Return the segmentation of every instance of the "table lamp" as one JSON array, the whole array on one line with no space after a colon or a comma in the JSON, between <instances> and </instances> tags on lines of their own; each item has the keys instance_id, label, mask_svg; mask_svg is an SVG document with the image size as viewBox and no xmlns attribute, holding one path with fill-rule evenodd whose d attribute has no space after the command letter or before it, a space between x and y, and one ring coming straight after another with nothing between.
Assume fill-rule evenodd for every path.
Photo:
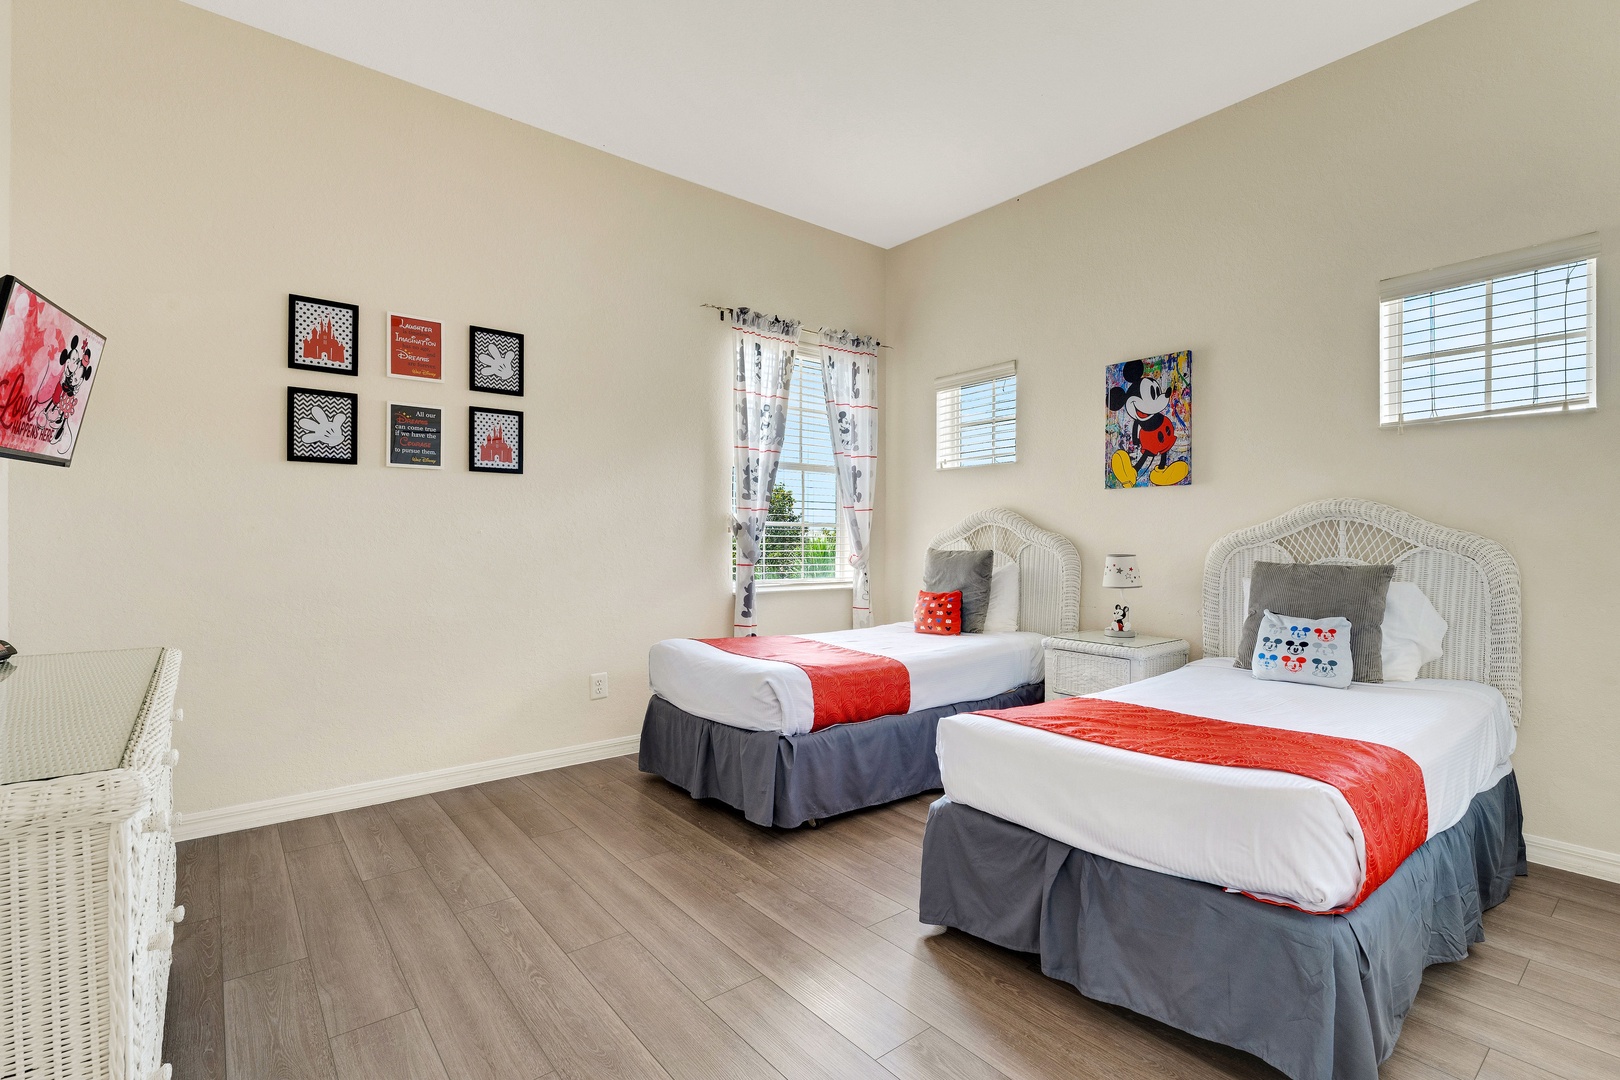
<instances>
[{"instance_id":1,"label":"table lamp","mask_svg":"<svg viewBox=\"0 0 1620 1080\"><path fill-rule=\"evenodd\" d=\"M1101 587L1112 589L1133 589L1141 587L1141 576L1136 554L1108 554L1105 558ZM1130 619L1130 607L1124 603L1122 601L1115 604L1105 635L1114 638L1129 639L1135 636Z\"/></svg>"}]
</instances>

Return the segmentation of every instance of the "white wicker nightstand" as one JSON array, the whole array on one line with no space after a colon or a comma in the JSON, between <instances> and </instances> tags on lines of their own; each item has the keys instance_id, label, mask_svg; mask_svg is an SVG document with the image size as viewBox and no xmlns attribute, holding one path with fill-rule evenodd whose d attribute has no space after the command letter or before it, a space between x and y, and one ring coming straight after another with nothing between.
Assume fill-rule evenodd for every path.
<instances>
[{"instance_id":1,"label":"white wicker nightstand","mask_svg":"<svg viewBox=\"0 0 1620 1080\"><path fill-rule=\"evenodd\" d=\"M1141 635L1128 639L1109 638L1102 631L1083 631L1076 633L1045 638L1045 700L1092 694L1175 670L1187 663L1190 645L1183 639Z\"/></svg>"},{"instance_id":2,"label":"white wicker nightstand","mask_svg":"<svg viewBox=\"0 0 1620 1080\"><path fill-rule=\"evenodd\" d=\"M175 908L175 846L173 840L171 724L181 656L177 650L155 648L105 652L20 656L0 668L0 1077L152 1079L169 1077L168 1067L159 1065L170 953L181 911Z\"/></svg>"}]
</instances>

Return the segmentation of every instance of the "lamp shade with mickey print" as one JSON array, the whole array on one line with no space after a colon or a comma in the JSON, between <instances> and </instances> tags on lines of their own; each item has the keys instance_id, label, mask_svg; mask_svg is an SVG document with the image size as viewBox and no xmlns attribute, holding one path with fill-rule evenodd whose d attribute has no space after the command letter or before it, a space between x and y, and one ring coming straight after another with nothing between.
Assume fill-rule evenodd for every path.
<instances>
[{"instance_id":1,"label":"lamp shade with mickey print","mask_svg":"<svg viewBox=\"0 0 1620 1080\"><path fill-rule=\"evenodd\" d=\"M1141 574L1136 554L1115 554L1105 555L1101 587L1112 589L1133 589L1142 587ZM1119 638L1134 638L1130 618L1130 607L1122 602L1114 604L1106 631L1107 636Z\"/></svg>"}]
</instances>

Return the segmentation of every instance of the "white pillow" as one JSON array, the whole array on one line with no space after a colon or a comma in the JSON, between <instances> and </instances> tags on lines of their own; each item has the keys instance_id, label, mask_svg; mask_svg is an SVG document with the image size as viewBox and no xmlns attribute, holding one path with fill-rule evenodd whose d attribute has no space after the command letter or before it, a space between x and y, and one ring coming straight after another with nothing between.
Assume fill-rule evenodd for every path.
<instances>
[{"instance_id":1,"label":"white pillow","mask_svg":"<svg viewBox=\"0 0 1620 1080\"><path fill-rule=\"evenodd\" d=\"M1276 614L1267 609L1260 620L1256 652L1252 659L1252 677L1260 680L1293 682L1335 688L1348 688L1353 680L1353 663L1350 646L1352 625L1346 618L1304 619Z\"/></svg>"},{"instance_id":2,"label":"white pillow","mask_svg":"<svg viewBox=\"0 0 1620 1080\"><path fill-rule=\"evenodd\" d=\"M983 633L1011 633L1018 631L1019 601L1019 569L1017 563L1009 559L992 570L989 600L983 629Z\"/></svg>"},{"instance_id":3,"label":"white pillow","mask_svg":"<svg viewBox=\"0 0 1620 1080\"><path fill-rule=\"evenodd\" d=\"M1418 586L1408 582L1391 582L1386 600L1382 650L1383 676L1385 681L1414 681L1425 664L1441 657L1443 638L1448 629L1446 622Z\"/></svg>"}]
</instances>

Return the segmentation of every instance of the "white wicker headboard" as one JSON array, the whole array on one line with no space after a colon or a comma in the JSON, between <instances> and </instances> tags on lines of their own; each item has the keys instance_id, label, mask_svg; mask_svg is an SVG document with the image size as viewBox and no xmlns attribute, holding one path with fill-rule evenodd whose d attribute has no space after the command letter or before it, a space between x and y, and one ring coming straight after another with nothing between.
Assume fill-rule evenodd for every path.
<instances>
[{"instance_id":1,"label":"white wicker headboard","mask_svg":"<svg viewBox=\"0 0 1620 1080\"><path fill-rule=\"evenodd\" d=\"M1074 544L1067 538L1037 526L1014 511L1003 508L992 508L975 513L954 527L937 535L930 543L930 549L953 550L995 550L997 566L1010 558L1019 566L1019 630L1050 634L1075 632L1079 627L1081 570L1080 556Z\"/></svg>"},{"instance_id":2,"label":"white wicker headboard","mask_svg":"<svg viewBox=\"0 0 1620 1080\"><path fill-rule=\"evenodd\" d=\"M1338 499L1308 503L1272 520L1227 535L1212 545L1206 561L1204 583L1203 648L1207 656L1234 656L1244 620L1244 586L1254 562L1370 564L1394 564L1395 580L1416 583L1448 623L1443 657L1424 666L1421 677L1470 680L1495 685L1506 698L1514 724L1521 718L1520 590L1517 564L1502 545L1477 535L1440 526L1384 504L1358 499Z\"/></svg>"}]
</instances>

